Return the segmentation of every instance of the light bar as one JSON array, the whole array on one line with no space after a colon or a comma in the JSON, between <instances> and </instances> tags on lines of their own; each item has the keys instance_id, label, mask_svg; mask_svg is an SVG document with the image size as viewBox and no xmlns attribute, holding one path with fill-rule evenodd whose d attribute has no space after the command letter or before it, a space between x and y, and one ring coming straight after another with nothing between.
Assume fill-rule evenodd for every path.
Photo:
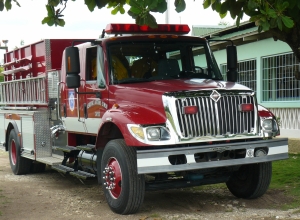
<instances>
[{"instance_id":1,"label":"light bar","mask_svg":"<svg viewBox=\"0 0 300 220\"><path fill-rule=\"evenodd\" d=\"M119 24L113 23L107 25L105 31L108 34L136 34L140 33L159 34L176 34L178 35L183 34L187 34L191 31L190 30L189 26L185 24L158 24L158 28L149 28L151 27L145 25L141 26L136 24Z\"/></svg>"}]
</instances>

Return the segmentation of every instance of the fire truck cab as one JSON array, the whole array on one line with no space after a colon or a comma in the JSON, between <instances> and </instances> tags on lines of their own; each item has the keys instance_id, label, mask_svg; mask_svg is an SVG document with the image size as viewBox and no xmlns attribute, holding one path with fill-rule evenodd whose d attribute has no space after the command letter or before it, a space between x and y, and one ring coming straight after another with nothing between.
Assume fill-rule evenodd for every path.
<instances>
[{"instance_id":1,"label":"fire truck cab","mask_svg":"<svg viewBox=\"0 0 300 220\"><path fill-rule=\"evenodd\" d=\"M270 183L272 172L272 161L288 158L288 146L286 138L278 138L280 131L274 115L257 103L254 91L236 82L238 77L236 45L229 41L227 47L227 81L223 78L208 41L202 38L187 36L190 28L186 25L158 25L157 29L131 24L109 24L105 30L107 35L99 39L48 39L8 52L4 55L5 81L0 84L0 140L8 154L13 173L17 175L44 171L46 165L64 174L68 174L81 179L97 178L103 189L108 204L112 211L121 214L136 213L142 205L145 191L163 189L189 187L207 184L225 183L233 195L242 198L257 198L266 192Z\"/></svg>"}]
</instances>

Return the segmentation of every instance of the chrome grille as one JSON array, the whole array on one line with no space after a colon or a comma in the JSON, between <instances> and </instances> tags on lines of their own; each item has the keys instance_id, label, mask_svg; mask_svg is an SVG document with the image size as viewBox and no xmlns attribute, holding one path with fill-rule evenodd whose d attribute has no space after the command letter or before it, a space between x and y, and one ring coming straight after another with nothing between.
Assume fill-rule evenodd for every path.
<instances>
[{"instance_id":1,"label":"chrome grille","mask_svg":"<svg viewBox=\"0 0 300 220\"><path fill-rule=\"evenodd\" d=\"M183 137L188 138L203 136L211 136L239 134L246 134L252 132L255 125L254 118L255 111L247 112L240 112L238 109L239 105L245 103L251 103L255 105L254 98L253 96L245 95L227 95L222 94L221 98L216 102L208 96L204 96L187 98L177 98L175 102L180 131ZM198 106L198 113L194 114L183 114L183 106Z\"/></svg>"}]
</instances>

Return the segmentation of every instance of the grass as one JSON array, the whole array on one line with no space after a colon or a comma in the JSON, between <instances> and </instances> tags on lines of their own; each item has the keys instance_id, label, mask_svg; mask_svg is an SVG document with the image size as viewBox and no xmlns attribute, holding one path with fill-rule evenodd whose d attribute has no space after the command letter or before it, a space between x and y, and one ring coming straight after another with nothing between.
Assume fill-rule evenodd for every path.
<instances>
[{"instance_id":1,"label":"grass","mask_svg":"<svg viewBox=\"0 0 300 220\"><path fill-rule=\"evenodd\" d=\"M294 199L293 200L290 204L284 204L283 207L284 209L295 208L299 208L300 206L300 154L290 154L289 159L285 160L276 161L272 163L273 165L273 169L272 178L270 186L270 189L277 189L285 191L286 195L290 196Z\"/></svg>"}]
</instances>

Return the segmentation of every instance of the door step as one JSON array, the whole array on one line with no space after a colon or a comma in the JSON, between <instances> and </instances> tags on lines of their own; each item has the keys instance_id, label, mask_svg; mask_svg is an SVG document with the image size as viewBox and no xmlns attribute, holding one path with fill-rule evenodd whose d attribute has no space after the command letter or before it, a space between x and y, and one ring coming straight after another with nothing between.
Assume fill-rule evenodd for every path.
<instances>
[{"instance_id":1,"label":"door step","mask_svg":"<svg viewBox=\"0 0 300 220\"><path fill-rule=\"evenodd\" d=\"M67 174L74 171L74 169L60 164L56 165L53 165L52 168L53 169L57 171L62 173Z\"/></svg>"},{"instance_id":2,"label":"door step","mask_svg":"<svg viewBox=\"0 0 300 220\"><path fill-rule=\"evenodd\" d=\"M75 148L77 147L69 146L53 146L52 149L55 150L62 151L68 153L72 152L73 151L80 151L80 149Z\"/></svg>"},{"instance_id":3,"label":"door step","mask_svg":"<svg viewBox=\"0 0 300 220\"><path fill-rule=\"evenodd\" d=\"M61 173L65 174L69 174L75 177L86 180L91 178L95 178L97 176L91 173L85 172L80 170L76 171L73 168L59 164L55 165L53 165L52 168L53 169Z\"/></svg>"},{"instance_id":4,"label":"door step","mask_svg":"<svg viewBox=\"0 0 300 220\"><path fill-rule=\"evenodd\" d=\"M95 150L95 145L89 144L85 145L76 146L76 148L82 150L91 152Z\"/></svg>"},{"instance_id":5,"label":"door step","mask_svg":"<svg viewBox=\"0 0 300 220\"><path fill-rule=\"evenodd\" d=\"M79 171L70 172L69 174L76 177L81 179L85 179L85 180L87 179L96 177L96 175L86 172L82 171L79 170Z\"/></svg>"}]
</instances>

